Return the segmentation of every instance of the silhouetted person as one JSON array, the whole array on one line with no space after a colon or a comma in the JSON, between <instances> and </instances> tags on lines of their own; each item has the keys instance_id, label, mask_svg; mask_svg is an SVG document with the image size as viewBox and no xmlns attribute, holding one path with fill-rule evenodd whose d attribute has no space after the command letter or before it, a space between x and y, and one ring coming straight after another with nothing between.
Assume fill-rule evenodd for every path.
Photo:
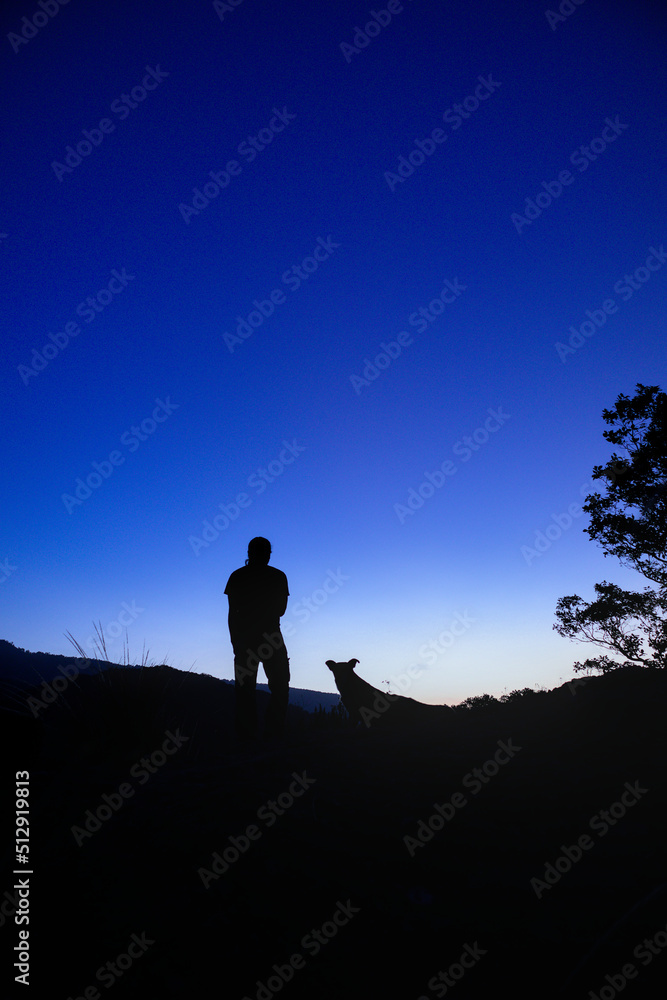
<instances>
[{"instance_id":1,"label":"silhouetted person","mask_svg":"<svg viewBox=\"0 0 667 1000\"><path fill-rule=\"evenodd\" d=\"M289 660L280 628L280 618L285 612L289 594L287 578L283 572L268 565L271 553L271 543L261 536L249 541L246 565L234 571L229 578L225 590L229 600L229 630L234 653L235 691L235 726L237 739L248 739L257 735L256 688L258 666L261 661L266 674L271 695L265 721L264 734L268 739L280 736L283 732L289 697Z\"/></svg>"}]
</instances>

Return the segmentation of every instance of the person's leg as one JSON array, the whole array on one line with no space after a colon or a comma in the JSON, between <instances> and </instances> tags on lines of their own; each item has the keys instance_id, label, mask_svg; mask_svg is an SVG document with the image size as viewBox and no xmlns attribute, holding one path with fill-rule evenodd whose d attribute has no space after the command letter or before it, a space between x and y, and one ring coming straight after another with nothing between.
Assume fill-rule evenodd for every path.
<instances>
[{"instance_id":1,"label":"person's leg","mask_svg":"<svg viewBox=\"0 0 667 1000\"><path fill-rule=\"evenodd\" d=\"M289 683L290 679L288 654L280 631L273 634L279 637L277 646L263 662L271 695L265 719L264 735L269 738L279 737L283 734L289 699Z\"/></svg>"},{"instance_id":2,"label":"person's leg","mask_svg":"<svg viewBox=\"0 0 667 1000\"><path fill-rule=\"evenodd\" d=\"M234 642L235 702L235 734L237 738L242 740L254 738L257 733L256 686L259 661L248 638L240 638Z\"/></svg>"}]
</instances>

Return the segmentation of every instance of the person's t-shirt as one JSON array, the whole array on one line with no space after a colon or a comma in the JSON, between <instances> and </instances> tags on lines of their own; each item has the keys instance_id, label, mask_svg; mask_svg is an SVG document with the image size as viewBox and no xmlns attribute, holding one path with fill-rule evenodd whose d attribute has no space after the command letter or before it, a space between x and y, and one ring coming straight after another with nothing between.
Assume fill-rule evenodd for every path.
<instances>
[{"instance_id":1,"label":"person's t-shirt","mask_svg":"<svg viewBox=\"0 0 667 1000\"><path fill-rule=\"evenodd\" d=\"M234 571L230 576L224 592L229 598L229 626L235 630L266 630L279 628L280 618L285 611L289 594L287 576L281 571L266 564L258 567L244 566Z\"/></svg>"}]
</instances>

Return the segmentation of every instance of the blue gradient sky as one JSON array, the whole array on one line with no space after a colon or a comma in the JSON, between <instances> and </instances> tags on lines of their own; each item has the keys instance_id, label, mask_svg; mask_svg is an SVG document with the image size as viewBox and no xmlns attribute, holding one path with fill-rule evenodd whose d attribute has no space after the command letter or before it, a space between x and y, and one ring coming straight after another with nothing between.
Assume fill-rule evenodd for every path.
<instances>
[{"instance_id":1,"label":"blue gradient sky","mask_svg":"<svg viewBox=\"0 0 667 1000\"><path fill-rule=\"evenodd\" d=\"M588 520L575 508L592 488L591 469L609 457L601 411L640 382L665 388L666 192L664 181L665 31L658 4L585 2L551 25L543 4L405 1L356 53L348 47L381 4L245 1L237 5L110 1L103 5L67 4L36 31L21 20L39 7L9 3L2 14L4 101L11 160L5 171L1 249L4 256L3 441L1 635L27 649L70 654L67 629L84 643L101 619L111 658L122 660L121 622L136 660L145 643L155 661L229 678L233 675L224 587L254 534L268 537L292 591L284 623L294 686L333 691L325 660L360 659L359 673L377 686L419 664L422 672L406 693L423 701L443 702L569 680L573 661L594 653L553 633L555 604L566 593L591 597L596 580L638 588L644 581L607 559L582 531ZM591 333L559 348L588 319ZM74 489L97 469L89 495ZM552 525L539 555L528 551Z\"/></svg>"}]
</instances>

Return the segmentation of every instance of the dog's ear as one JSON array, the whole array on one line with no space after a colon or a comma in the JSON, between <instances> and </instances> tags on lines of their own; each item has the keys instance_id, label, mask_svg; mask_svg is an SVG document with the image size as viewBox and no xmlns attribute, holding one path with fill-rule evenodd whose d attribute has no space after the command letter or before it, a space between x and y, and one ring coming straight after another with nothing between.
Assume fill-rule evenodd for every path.
<instances>
[{"instance_id":1,"label":"dog's ear","mask_svg":"<svg viewBox=\"0 0 667 1000\"><path fill-rule=\"evenodd\" d=\"M355 665L359 663L360 661L357 659L353 659L347 662L352 666L352 669L354 669Z\"/></svg>"},{"instance_id":2,"label":"dog's ear","mask_svg":"<svg viewBox=\"0 0 667 1000\"><path fill-rule=\"evenodd\" d=\"M336 665L334 661L332 660L328 660L326 661L325 661L327 666L332 670Z\"/></svg>"}]
</instances>

